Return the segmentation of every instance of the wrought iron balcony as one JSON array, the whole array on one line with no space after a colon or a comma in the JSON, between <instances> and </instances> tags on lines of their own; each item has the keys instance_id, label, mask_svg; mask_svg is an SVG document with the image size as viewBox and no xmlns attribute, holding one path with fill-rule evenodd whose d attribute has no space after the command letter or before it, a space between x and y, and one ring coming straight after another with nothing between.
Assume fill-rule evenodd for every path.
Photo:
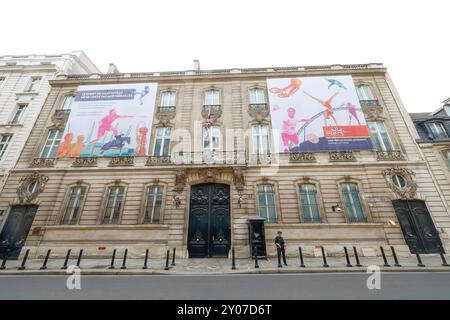
<instances>
[{"instance_id":1,"label":"wrought iron balcony","mask_svg":"<svg viewBox=\"0 0 450 320\"><path fill-rule=\"evenodd\" d=\"M221 105L204 105L203 108L203 112L205 113L209 113L211 110L211 114L220 113L221 111Z\"/></svg>"},{"instance_id":2,"label":"wrought iron balcony","mask_svg":"<svg viewBox=\"0 0 450 320\"><path fill-rule=\"evenodd\" d=\"M380 105L378 100L361 100L359 101L361 106L361 107L378 106Z\"/></svg>"},{"instance_id":3,"label":"wrought iron balcony","mask_svg":"<svg viewBox=\"0 0 450 320\"><path fill-rule=\"evenodd\" d=\"M269 164L273 163L274 157L273 159L273 154L269 153L262 153L260 154L254 154L250 155L249 160L248 162L251 164L261 164L266 165L264 164Z\"/></svg>"},{"instance_id":4,"label":"wrought iron balcony","mask_svg":"<svg viewBox=\"0 0 450 320\"><path fill-rule=\"evenodd\" d=\"M245 151L220 151L212 150L214 151L194 152L187 152L189 153L182 152L176 153L172 155L172 163L177 164L241 164L246 164L246 156Z\"/></svg>"},{"instance_id":5,"label":"wrought iron balcony","mask_svg":"<svg viewBox=\"0 0 450 320\"><path fill-rule=\"evenodd\" d=\"M267 103L258 103L254 104L249 104L249 111L260 112L268 111Z\"/></svg>"},{"instance_id":6,"label":"wrought iron balcony","mask_svg":"<svg viewBox=\"0 0 450 320\"><path fill-rule=\"evenodd\" d=\"M355 161L356 159L353 152L351 151L332 151L334 152L329 152L329 161Z\"/></svg>"},{"instance_id":7,"label":"wrought iron balcony","mask_svg":"<svg viewBox=\"0 0 450 320\"><path fill-rule=\"evenodd\" d=\"M161 113L174 113L175 111L175 106L161 106L159 107L158 108L158 112Z\"/></svg>"},{"instance_id":8,"label":"wrought iron balcony","mask_svg":"<svg viewBox=\"0 0 450 320\"><path fill-rule=\"evenodd\" d=\"M67 118L70 114L71 110L69 109L60 109L55 111L54 117L64 118L65 117Z\"/></svg>"},{"instance_id":9,"label":"wrought iron balcony","mask_svg":"<svg viewBox=\"0 0 450 320\"><path fill-rule=\"evenodd\" d=\"M78 158L74 158L72 165L74 167L92 167L97 165L97 157L76 157Z\"/></svg>"},{"instance_id":10,"label":"wrought iron balcony","mask_svg":"<svg viewBox=\"0 0 450 320\"><path fill-rule=\"evenodd\" d=\"M289 161L292 162L309 162L314 161L316 160L313 152L299 152L297 153L290 153L289 157Z\"/></svg>"},{"instance_id":11,"label":"wrought iron balcony","mask_svg":"<svg viewBox=\"0 0 450 320\"><path fill-rule=\"evenodd\" d=\"M110 161L109 166L113 167L116 166L133 166L134 164L134 156L119 156L117 157L112 157Z\"/></svg>"},{"instance_id":12,"label":"wrought iron balcony","mask_svg":"<svg viewBox=\"0 0 450 320\"><path fill-rule=\"evenodd\" d=\"M393 150L389 151L376 151L377 159L377 160L381 161L386 160L403 160L404 158L402 152L398 150Z\"/></svg>"},{"instance_id":13,"label":"wrought iron balcony","mask_svg":"<svg viewBox=\"0 0 450 320\"><path fill-rule=\"evenodd\" d=\"M33 167L43 168L44 167L53 167L55 162L55 158L34 158L31 163L30 166Z\"/></svg>"},{"instance_id":14,"label":"wrought iron balcony","mask_svg":"<svg viewBox=\"0 0 450 320\"><path fill-rule=\"evenodd\" d=\"M167 165L172 163L171 161L171 157L169 156L149 156L147 157L146 166L148 166Z\"/></svg>"}]
</instances>

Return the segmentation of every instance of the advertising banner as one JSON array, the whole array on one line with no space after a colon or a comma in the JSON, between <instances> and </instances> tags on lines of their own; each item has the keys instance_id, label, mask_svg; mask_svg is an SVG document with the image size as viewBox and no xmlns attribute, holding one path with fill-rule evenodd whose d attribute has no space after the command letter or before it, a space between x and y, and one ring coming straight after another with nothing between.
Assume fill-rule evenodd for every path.
<instances>
[{"instance_id":1,"label":"advertising banner","mask_svg":"<svg viewBox=\"0 0 450 320\"><path fill-rule=\"evenodd\" d=\"M268 92L273 135L276 152L282 153L287 152L341 151L360 150L369 150L373 149L369 131L362 111L353 81L351 76L331 76L325 77L275 78L267 79Z\"/></svg>"},{"instance_id":2,"label":"advertising banner","mask_svg":"<svg viewBox=\"0 0 450 320\"><path fill-rule=\"evenodd\" d=\"M66 157L128 156L143 156L147 155L155 104L157 83L133 83L131 84L94 85L79 86L71 108L70 114L65 129L64 134L56 155L57 158Z\"/></svg>"}]
</instances>

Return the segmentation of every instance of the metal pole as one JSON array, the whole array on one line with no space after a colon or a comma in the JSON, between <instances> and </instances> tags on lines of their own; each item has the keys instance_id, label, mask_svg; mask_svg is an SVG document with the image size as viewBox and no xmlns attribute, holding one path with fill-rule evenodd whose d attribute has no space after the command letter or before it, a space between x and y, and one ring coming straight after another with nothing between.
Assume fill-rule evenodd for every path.
<instances>
[{"instance_id":1,"label":"metal pole","mask_svg":"<svg viewBox=\"0 0 450 320\"><path fill-rule=\"evenodd\" d=\"M380 248L382 255L384 263L384 267L390 267L389 263L388 262L385 254L384 249L381 245Z\"/></svg>"},{"instance_id":2,"label":"metal pole","mask_svg":"<svg viewBox=\"0 0 450 320\"><path fill-rule=\"evenodd\" d=\"M301 268L305 268L305 266L303 256L302 249L300 245L299 250L300 262L300 266Z\"/></svg>"},{"instance_id":3,"label":"metal pole","mask_svg":"<svg viewBox=\"0 0 450 320\"><path fill-rule=\"evenodd\" d=\"M44 260L43 265L39 268L42 270L48 269L47 268L47 264L51 251L51 249L48 249L47 253Z\"/></svg>"},{"instance_id":4,"label":"metal pole","mask_svg":"<svg viewBox=\"0 0 450 320\"><path fill-rule=\"evenodd\" d=\"M348 252L346 246L344 246L344 250L347 264L345 265L348 267L352 267L352 265L349 258Z\"/></svg>"},{"instance_id":5,"label":"metal pole","mask_svg":"<svg viewBox=\"0 0 450 320\"><path fill-rule=\"evenodd\" d=\"M8 251L7 251L3 259L2 263L0 267L0 270L4 270L6 268L6 264L8 257Z\"/></svg>"},{"instance_id":6,"label":"metal pole","mask_svg":"<svg viewBox=\"0 0 450 320\"><path fill-rule=\"evenodd\" d=\"M323 246L321 246L321 249L323 261L323 267L329 267L329 264L328 266L327 261L325 253Z\"/></svg>"},{"instance_id":7,"label":"metal pole","mask_svg":"<svg viewBox=\"0 0 450 320\"><path fill-rule=\"evenodd\" d=\"M176 248L173 248L173 250L172 261L171 266L175 266L175 260Z\"/></svg>"},{"instance_id":8,"label":"metal pole","mask_svg":"<svg viewBox=\"0 0 450 320\"><path fill-rule=\"evenodd\" d=\"M144 265L142 269L148 269L147 263L148 259L149 249L147 248L146 250L144 262Z\"/></svg>"},{"instance_id":9,"label":"metal pole","mask_svg":"<svg viewBox=\"0 0 450 320\"><path fill-rule=\"evenodd\" d=\"M396 249L392 246L390 246L393 256L395 264L394 265L394 266L399 267L401 267L401 264L400 266L395 250Z\"/></svg>"},{"instance_id":10,"label":"metal pole","mask_svg":"<svg viewBox=\"0 0 450 320\"><path fill-rule=\"evenodd\" d=\"M63 267L60 269L67 269L67 266L71 251L71 250L70 248L67 252L64 262Z\"/></svg>"},{"instance_id":11,"label":"metal pole","mask_svg":"<svg viewBox=\"0 0 450 320\"><path fill-rule=\"evenodd\" d=\"M444 255L444 251L442 247L440 246L438 246L439 252L442 262L442 266L450 266L447 262L445 257Z\"/></svg>"},{"instance_id":12,"label":"metal pole","mask_svg":"<svg viewBox=\"0 0 450 320\"><path fill-rule=\"evenodd\" d=\"M127 268L126 265L127 256L128 252L128 248L126 248L124 253L122 266L121 267L120 269L125 269Z\"/></svg>"},{"instance_id":13,"label":"metal pole","mask_svg":"<svg viewBox=\"0 0 450 320\"><path fill-rule=\"evenodd\" d=\"M358 267L362 267L362 265L360 263L358 254L357 250L355 246L353 246L354 256L355 254L356 265L354 266Z\"/></svg>"},{"instance_id":14,"label":"metal pole","mask_svg":"<svg viewBox=\"0 0 450 320\"><path fill-rule=\"evenodd\" d=\"M255 259L255 263L254 268L259 268L258 259L257 251L257 247L255 245L254 249Z\"/></svg>"},{"instance_id":15,"label":"metal pole","mask_svg":"<svg viewBox=\"0 0 450 320\"><path fill-rule=\"evenodd\" d=\"M169 260L170 250L167 250L166 259L166 264L164 270L169 270Z\"/></svg>"},{"instance_id":16,"label":"metal pole","mask_svg":"<svg viewBox=\"0 0 450 320\"><path fill-rule=\"evenodd\" d=\"M422 262L421 258L419 254L416 246L413 247L416 255L416 257L418 261L418 262L417 266L421 267L425 267L425 266Z\"/></svg>"},{"instance_id":17,"label":"metal pole","mask_svg":"<svg viewBox=\"0 0 450 320\"><path fill-rule=\"evenodd\" d=\"M232 251L232 270L235 270L236 269L235 258L235 249L233 246Z\"/></svg>"},{"instance_id":18,"label":"metal pole","mask_svg":"<svg viewBox=\"0 0 450 320\"><path fill-rule=\"evenodd\" d=\"M22 261L21 266L17 269L20 270L24 270L26 268L25 264L26 266L26 262L30 251L30 249L27 249L27 250Z\"/></svg>"},{"instance_id":19,"label":"metal pole","mask_svg":"<svg viewBox=\"0 0 450 320\"><path fill-rule=\"evenodd\" d=\"M80 264L83 252L83 249L80 249L78 257L76 266L79 268L80 266Z\"/></svg>"},{"instance_id":20,"label":"metal pole","mask_svg":"<svg viewBox=\"0 0 450 320\"><path fill-rule=\"evenodd\" d=\"M108 269L113 269L115 268L114 265L116 254L116 249L114 249L112 254L110 266L109 265Z\"/></svg>"}]
</instances>

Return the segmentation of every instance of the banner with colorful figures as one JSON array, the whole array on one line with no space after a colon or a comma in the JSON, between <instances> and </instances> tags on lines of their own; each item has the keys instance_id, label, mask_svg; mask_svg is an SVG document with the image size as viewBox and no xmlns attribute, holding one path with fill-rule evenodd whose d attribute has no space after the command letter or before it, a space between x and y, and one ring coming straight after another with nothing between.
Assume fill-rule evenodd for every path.
<instances>
[{"instance_id":1,"label":"banner with colorful figures","mask_svg":"<svg viewBox=\"0 0 450 320\"><path fill-rule=\"evenodd\" d=\"M362 150L369 150L373 149L369 131L362 111L353 81L351 76L332 76L326 77L278 78L267 79L268 92L273 135L276 150L281 153L288 152L339 151Z\"/></svg>"},{"instance_id":2,"label":"banner with colorful figures","mask_svg":"<svg viewBox=\"0 0 450 320\"><path fill-rule=\"evenodd\" d=\"M70 114L65 129L64 134L56 155L57 158L66 157L133 156L143 156L147 155L155 104L157 87L157 83L134 83L130 84L94 85L79 86L71 108Z\"/></svg>"}]
</instances>

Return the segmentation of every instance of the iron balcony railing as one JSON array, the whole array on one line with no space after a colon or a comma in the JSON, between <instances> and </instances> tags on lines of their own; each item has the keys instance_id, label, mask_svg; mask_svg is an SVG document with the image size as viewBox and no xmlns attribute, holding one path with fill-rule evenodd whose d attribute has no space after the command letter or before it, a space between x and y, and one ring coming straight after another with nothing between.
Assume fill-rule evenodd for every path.
<instances>
[{"instance_id":1,"label":"iron balcony railing","mask_svg":"<svg viewBox=\"0 0 450 320\"><path fill-rule=\"evenodd\" d=\"M161 113L171 113L175 112L175 106L161 106L159 107L158 108L158 112Z\"/></svg>"},{"instance_id":2,"label":"iron balcony railing","mask_svg":"<svg viewBox=\"0 0 450 320\"><path fill-rule=\"evenodd\" d=\"M221 111L221 105L203 105L203 112L208 113L211 111L212 114L217 113Z\"/></svg>"},{"instance_id":3,"label":"iron balcony railing","mask_svg":"<svg viewBox=\"0 0 450 320\"><path fill-rule=\"evenodd\" d=\"M224 151L210 150L212 151L196 152L181 152L173 154L171 158L173 164L246 164L246 155L245 151Z\"/></svg>"},{"instance_id":4,"label":"iron balcony railing","mask_svg":"<svg viewBox=\"0 0 450 320\"><path fill-rule=\"evenodd\" d=\"M379 106L379 101L377 100L360 100L360 103L361 107Z\"/></svg>"},{"instance_id":5,"label":"iron balcony railing","mask_svg":"<svg viewBox=\"0 0 450 320\"><path fill-rule=\"evenodd\" d=\"M268 110L267 103L251 103L253 104L249 104L249 109L250 111L263 112Z\"/></svg>"},{"instance_id":6,"label":"iron balcony railing","mask_svg":"<svg viewBox=\"0 0 450 320\"><path fill-rule=\"evenodd\" d=\"M60 109L55 111L55 117L68 117L71 111L70 109Z\"/></svg>"}]
</instances>

